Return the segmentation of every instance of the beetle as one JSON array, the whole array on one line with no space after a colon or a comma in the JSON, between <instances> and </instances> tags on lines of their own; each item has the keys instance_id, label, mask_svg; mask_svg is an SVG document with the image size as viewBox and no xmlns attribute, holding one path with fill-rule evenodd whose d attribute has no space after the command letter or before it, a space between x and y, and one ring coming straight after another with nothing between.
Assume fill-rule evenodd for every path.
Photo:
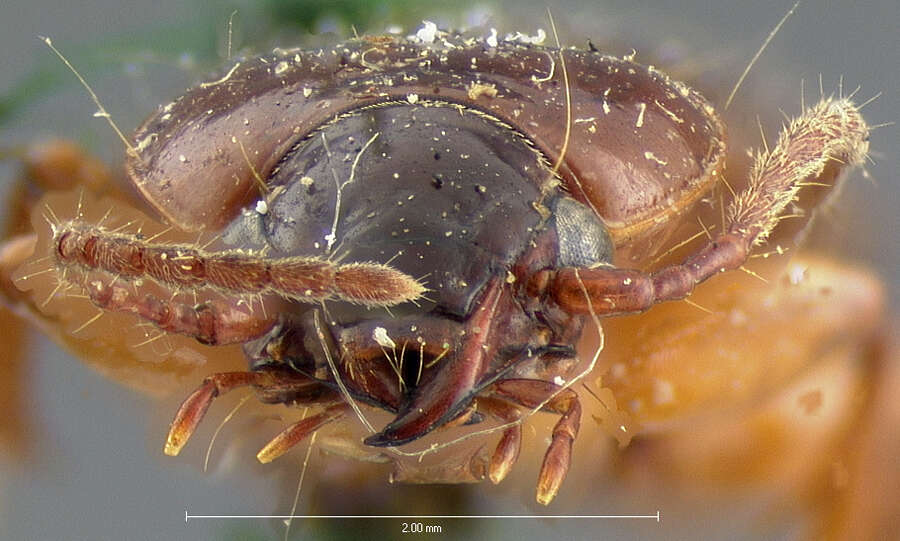
<instances>
[{"instance_id":1,"label":"beetle","mask_svg":"<svg viewBox=\"0 0 900 541\"><path fill-rule=\"evenodd\" d=\"M50 247L60 275L78 285L104 310L131 312L169 332L188 334L207 344L243 343L251 370L210 376L177 412L165 449L177 455L216 395L239 386L254 386L263 402L321 404L323 411L290 427L259 452L259 460L270 461L324 424L346 416L358 401L387 410L396 418L364 441L369 446L402 446L448 425L477 424L487 415L501 420L503 433L485 469L494 483L504 478L520 452L522 407L560 413L538 480L537 501L549 504L565 477L582 410L571 385L588 372L575 372L575 343L587 322L648 309L658 302L686 297L697 283L744 262L752 246L763 242L801 186L811 179L830 181L867 154L867 127L850 100L824 100L793 121L771 153L761 154L746 190L734 197L726 228L686 261L649 272L615 266L652 257L671 236L675 224L718 182L724 163L723 129L710 105L697 93L651 68L591 51L547 49L526 44L427 34L414 39L364 38L321 51L277 50L271 55L238 61L221 75L165 106L136 132L128 154L130 178L157 212L184 230L217 231L217 249L160 243L79 220L53 222ZM161 293L137 295L134 280L154 281L164 293L214 292L217 298L194 304ZM252 309L254 298L267 297L265 309Z\"/></svg>"}]
</instances>

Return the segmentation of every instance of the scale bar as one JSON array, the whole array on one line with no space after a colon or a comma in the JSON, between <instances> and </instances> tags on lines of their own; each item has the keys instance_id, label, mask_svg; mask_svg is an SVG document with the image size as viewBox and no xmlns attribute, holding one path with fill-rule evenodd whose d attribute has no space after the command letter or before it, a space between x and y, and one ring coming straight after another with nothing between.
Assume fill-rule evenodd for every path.
<instances>
[{"instance_id":1,"label":"scale bar","mask_svg":"<svg viewBox=\"0 0 900 541\"><path fill-rule=\"evenodd\" d=\"M284 520L291 519L654 519L660 523L660 510L653 515L190 515L185 508L185 523L190 519L280 519Z\"/></svg>"}]
</instances>

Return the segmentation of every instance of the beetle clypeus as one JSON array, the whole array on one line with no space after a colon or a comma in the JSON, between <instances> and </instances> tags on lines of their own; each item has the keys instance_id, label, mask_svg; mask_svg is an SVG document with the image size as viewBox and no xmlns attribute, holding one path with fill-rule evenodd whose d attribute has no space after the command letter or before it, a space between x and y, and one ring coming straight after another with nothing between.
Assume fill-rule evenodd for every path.
<instances>
[{"instance_id":1,"label":"beetle clypeus","mask_svg":"<svg viewBox=\"0 0 900 541\"><path fill-rule=\"evenodd\" d=\"M867 128L849 100L824 100L796 119L772 152L759 158L747 190L736 196L723 231L683 263L649 273L624 268L643 266L668 240L680 218L718 182L724 163L723 131L713 110L697 93L651 69L589 51L557 50L504 42L493 44L446 35L425 43L392 38L367 38L318 52L286 51L243 61L169 105L137 131L129 157L130 176L155 210L186 231L215 231L220 237L215 248L167 244L76 219L54 222L49 249L64 280L80 287L104 310L133 312L169 332L181 332L210 344L245 343L252 370L210 376L179 410L165 449L177 454L217 393L239 386L254 385L263 401L323 405L322 412L291 427L260 452L260 460L271 460L324 424L346 415L352 403L361 402L391 411L397 418L365 442L377 446L403 445L445 425L477 422L491 415L507 425L486 470L497 483L515 462L521 437L520 408L545 408L560 414L538 483L538 500L548 504L564 479L580 416L579 398L569 387L577 374L574 345L588 319L642 311L661 301L682 298L699 282L724 269L740 267L753 245L763 242L802 184L831 181L866 155ZM144 278L176 296L134 294L133 280ZM198 304L184 300L211 290L215 297Z\"/></svg>"}]
</instances>

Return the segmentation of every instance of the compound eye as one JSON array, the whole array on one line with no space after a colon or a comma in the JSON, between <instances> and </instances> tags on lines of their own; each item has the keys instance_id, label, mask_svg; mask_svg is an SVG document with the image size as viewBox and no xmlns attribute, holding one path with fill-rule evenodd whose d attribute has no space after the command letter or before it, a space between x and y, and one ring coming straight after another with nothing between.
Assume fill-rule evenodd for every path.
<instances>
[{"instance_id":1,"label":"compound eye","mask_svg":"<svg viewBox=\"0 0 900 541\"><path fill-rule=\"evenodd\" d=\"M613 242L605 226L591 209L585 205L571 198L563 197L557 201L554 215L558 239L559 252L557 264L561 267L588 267L611 263L614 250Z\"/></svg>"}]
</instances>

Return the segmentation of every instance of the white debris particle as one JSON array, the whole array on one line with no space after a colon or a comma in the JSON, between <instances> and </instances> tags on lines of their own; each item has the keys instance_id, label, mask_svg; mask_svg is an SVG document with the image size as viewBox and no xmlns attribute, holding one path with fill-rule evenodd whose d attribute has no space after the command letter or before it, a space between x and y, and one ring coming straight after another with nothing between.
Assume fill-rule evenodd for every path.
<instances>
[{"instance_id":1,"label":"white debris particle","mask_svg":"<svg viewBox=\"0 0 900 541\"><path fill-rule=\"evenodd\" d=\"M648 160L653 161L660 165L664 166L668 164L668 162L662 159L657 157L653 152L649 151L644 151L644 157Z\"/></svg>"},{"instance_id":2,"label":"white debris particle","mask_svg":"<svg viewBox=\"0 0 900 541\"><path fill-rule=\"evenodd\" d=\"M635 125L636 129L642 127L644 122L644 115L646 108L646 103L642 102L638 104L639 112Z\"/></svg>"},{"instance_id":3,"label":"white debris particle","mask_svg":"<svg viewBox=\"0 0 900 541\"><path fill-rule=\"evenodd\" d=\"M182 154L180 155L179 156L179 161L183 163L185 163L187 160L186 156Z\"/></svg>"},{"instance_id":4,"label":"white debris particle","mask_svg":"<svg viewBox=\"0 0 900 541\"><path fill-rule=\"evenodd\" d=\"M653 387L652 391L653 395L653 401L655 405L664 405L673 403L675 399L675 392L673 384L668 380L655 379L653 383Z\"/></svg>"},{"instance_id":5,"label":"white debris particle","mask_svg":"<svg viewBox=\"0 0 900 541\"><path fill-rule=\"evenodd\" d=\"M303 176L300 180L301 185L306 186L310 186L314 184L314 179L308 176Z\"/></svg>"},{"instance_id":6,"label":"white debris particle","mask_svg":"<svg viewBox=\"0 0 900 541\"><path fill-rule=\"evenodd\" d=\"M520 32L512 33L508 34L504 37L504 41L514 42L518 42L526 44L540 45L543 44L546 38L546 33L543 28L538 28L535 36L529 36Z\"/></svg>"},{"instance_id":7,"label":"white debris particle","mask_svg":"<svg viewBox=\"0 0 900 541\"><path fill-rule=\"evenodd\" d=\"M280 61L274 68L274 72L276 75L280 75L289 69L290 66L288 62L284 61Z\"/></svg>"},{"instance_id":8,"label":"white debris particle","mask_svg":"<svg viewBox=\"0 0 900 541\"><path fill-rule=\"evenodd\" d=\"M155 141L158 137L156 133L152 133L140 140L135 149L139 153L146 149L149 145Z\"/></svg>"},{"instance_id":9,"label":"white debris particle","mask_svg":"<svg viewBox=\"0 0 900 541\"><path fill-rule=\"evenodd\" d=\"M308 87L304 87L302 92L303 92L304 97L308 98L311 94L312 93L312 89Z\"/></svg>"},{"instance_id":10,"label":"white debris particle","mask_svg":"<svg viewBox=\"0 0 900 541\"><path fill-rule=\"evenodd\" d=\"M373 340L381 346L385 348L390 348L392 349L396 347L395 342L389 337L385 328L381 327L376 327L373 332L372 336Z\"/></svg>"},{"instance_id":11,"label":"white debris particle","mask_svg":"<svg viewBox=\"0 0 900 541\"><path fill-rule=\"evenodd\" d=\"M557 386L562 386L567 382L562 377L557 375L558 376L555 376L553 380L554 384L559 385Z\"/></svg>"},{"instance_id":12,"label":"white debris particle","mask_svg":"<svg viewBox=\"0 0 900 541\"><path fill-rule=\"evenodd\" d=\"M671 119L676 122L680 124L684 122L683 118L679 117L673 112L665 108L658 100L654 100L654 102L660 110L661 110Z\"/></svg>"},{"instance_id":13,"label":"white debris particle","mask_svg":"<svg viewBox=\"0 0 900 541\"><path fill-rule=\"evenodd\" d=\"M410 104L414 104L417 103L419 98L418 94L414 93L411 93L406 96L407 100Z\"/></svg>"},{"instance_id":14,"label":"white debris particle","mask_svg":"<svg viewBox=\"0 0 900 541\"><path fill-rule=\"evenodd\" d=\"M467 89L467 95L471 100L475 100L481 96L486 96L492 98L497 96L497 91L496 86L492 83L487 84L479 82L471 82Z\"/></svg>"},{"instance_id":15,"label":"white debris particle","mask_svg":"<svg viewBox=\"0 0 900 541\"><path fill-rule=\"evenodd\" d=\"M497 38L498 34L496 28L490 28L490 35L486 39L486 44L490 47L494 48L498 46L498 40Z\"/></svg>"},{"instance_id":16,"label":"white debris particle","mask_svg":"<svg viewBox=\"0 0 900 541\"><path fill-rule=\"evenodd\" d=\"M258 200L255 207L257 213L261 215L265 215L266 214L268 210L268 206L265 200Z\"/></svg>"},{"instance_id":17,"label":"white debris particle","mask_svg":"<svg viewBox=\"0 0 900 541\"><path fill-rule=\"evenodd\" d=\"M419 40L424 43L434 43L437 33L437 25L433 22L425 20L427 21L423 21L423 27L419 29L416 33L415 37Z\"/></svg>"}]
</instances>

